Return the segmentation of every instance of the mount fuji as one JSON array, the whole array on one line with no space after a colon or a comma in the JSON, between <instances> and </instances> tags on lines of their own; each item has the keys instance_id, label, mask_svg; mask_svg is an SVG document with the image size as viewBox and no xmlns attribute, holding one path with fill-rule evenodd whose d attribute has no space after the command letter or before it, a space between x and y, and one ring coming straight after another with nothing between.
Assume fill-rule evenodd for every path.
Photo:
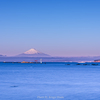
<instances>
[{"instance_id":1,"label":"mount fuji","mask_svg":"<svg viewBox=\"0 0 100 100\"><path fill-rule=\"evenodd\" d=\"M35 49L34 50L33 48L21 54L17 55L17 57L50 57L50 55L40 52Z\"/></svg>"}]
</instances>

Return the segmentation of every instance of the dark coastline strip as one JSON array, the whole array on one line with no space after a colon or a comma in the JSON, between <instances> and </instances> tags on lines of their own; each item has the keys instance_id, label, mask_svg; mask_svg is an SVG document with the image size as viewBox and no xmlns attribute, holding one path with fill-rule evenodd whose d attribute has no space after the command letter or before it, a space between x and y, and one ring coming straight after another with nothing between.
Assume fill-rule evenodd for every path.
<instances>
[{"instance_id":1,"label":"dark coastline strip","mask_svg":"<svg viewBox=\"0 0 100 100\"><path fill-rule=\"evenodd\" d=\"M0 62L1 63L41 63L39 62Z\"/></svg>"}]
</instances>

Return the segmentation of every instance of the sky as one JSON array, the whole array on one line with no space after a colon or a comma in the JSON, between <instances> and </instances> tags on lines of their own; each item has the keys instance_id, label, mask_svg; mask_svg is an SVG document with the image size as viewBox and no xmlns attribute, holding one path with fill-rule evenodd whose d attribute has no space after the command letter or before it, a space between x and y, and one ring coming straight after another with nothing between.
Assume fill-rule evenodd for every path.
<instances>
[{"instance_id":1,"label":"sky","mask_svg":"<svg viewBox=\"0 0 100 100\"><path fill-rule=\"evenodd\" d=\"M19 54L24 52L32 48L34 48L44 53L48 54L52 56L62 56L66 57L79 56L100 56L100 4L100 0L0 0L0 54L5 55L11 56Z\"/></svg>"}]
</instances>

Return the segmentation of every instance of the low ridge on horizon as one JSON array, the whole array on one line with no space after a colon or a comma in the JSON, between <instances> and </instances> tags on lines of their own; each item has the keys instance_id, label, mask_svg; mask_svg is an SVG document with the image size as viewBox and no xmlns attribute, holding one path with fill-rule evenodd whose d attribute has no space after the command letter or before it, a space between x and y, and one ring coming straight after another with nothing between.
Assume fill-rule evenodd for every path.
<instances>
[{"instance_id":1,"label":"low ridge on horizon","mask_svg":"<svg viewBox=\"0 0 100 100\"><path fill-rule=\"evenodd\" d=\"M4 56L5 55L1 55L0 53L0 57Z\"/></svg>"},{"instance_id":2,"label":"low ridge on horizon","mask_svg":"<svg viewBox=\"0 0 100 100\"><path fill-rule=\"evenodd\" d=\"M6 57L6 55L1 55L0 53L0 57Z\"/></svg>"}]
</instances>

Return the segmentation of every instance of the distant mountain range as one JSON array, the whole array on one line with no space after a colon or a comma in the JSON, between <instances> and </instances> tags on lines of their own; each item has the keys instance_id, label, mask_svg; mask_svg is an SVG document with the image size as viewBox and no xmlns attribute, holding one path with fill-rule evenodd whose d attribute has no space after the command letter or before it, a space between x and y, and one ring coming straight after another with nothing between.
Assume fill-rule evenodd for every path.
<instances>
[{"instance_id":1,"label":"distant mountain range","mask_svg":"<svg viewBox=\"0 0 100 100\"><path fill-rule=\"evenodd\" d=\"M40 52L35 49L34 50L33 48L23 53L16 56L17 57L50 57L50 55Z\"/></svg>"},{"instance_id":2,"label":"distant mountain range","mask_svg":"<svg viewBox=\"0 0 100 100\"><path fill-rule=\"evenodd\" d=\"M36 60L40 61L38 60L43 59L43 61L50 62L60 62L73 61L73 62L78 61L78 62L81 61L90 61L99 60L100 58L100 56L94 56L80 57L53 57L47 54L40 52L35 49L33 49L33 48L25 52L15 56L12 56L0 55L0 61L32 61ZM34 58L31 58L32 57Z\"/></svg>"}]
</instances>

